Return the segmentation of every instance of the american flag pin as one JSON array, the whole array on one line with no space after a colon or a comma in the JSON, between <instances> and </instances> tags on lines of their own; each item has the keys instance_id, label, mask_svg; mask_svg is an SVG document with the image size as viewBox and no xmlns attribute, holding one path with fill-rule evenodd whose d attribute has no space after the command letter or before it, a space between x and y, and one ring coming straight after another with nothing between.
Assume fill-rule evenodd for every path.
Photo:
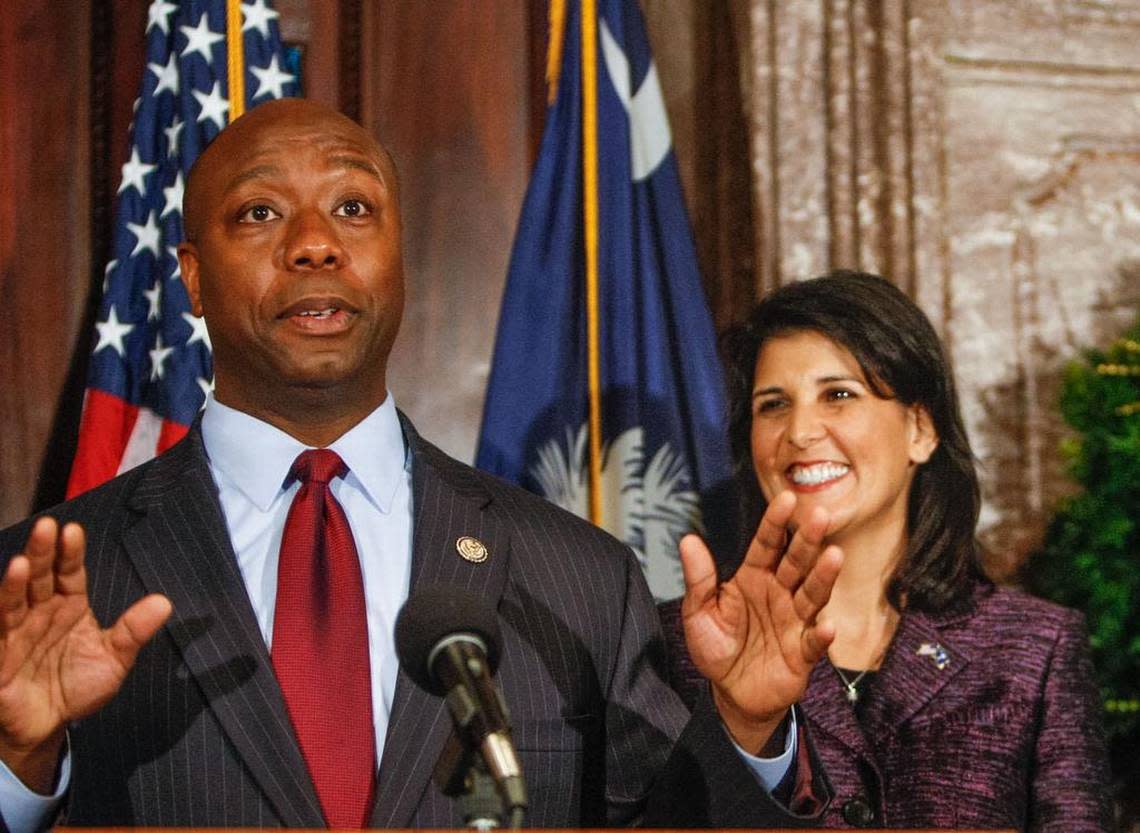
<instances>
[{"instance_id":1,"label":"american flag pin","mask_svg":"<svg viewBox=\"0 0 1140 833\"><path fill-rule=\"evenodd\" d=\"M919 656L930 656L938 670L943 670L950 664L950 657L945 648L938 643L923 642L919 647L916 652Z\"/></svg>"},{"instance_id":2,"label":"american flag pin","mask_svg":"<svg viewBox=\"0 0 1140 833\"><path fill-rule=\"evenodd\" d=\"M471 536L462 536L456 540L456 549L460 556L470 563L481 563L487 560L489 556L489 552L486 546L479 540Z\"/></svg>"}]
</instances>

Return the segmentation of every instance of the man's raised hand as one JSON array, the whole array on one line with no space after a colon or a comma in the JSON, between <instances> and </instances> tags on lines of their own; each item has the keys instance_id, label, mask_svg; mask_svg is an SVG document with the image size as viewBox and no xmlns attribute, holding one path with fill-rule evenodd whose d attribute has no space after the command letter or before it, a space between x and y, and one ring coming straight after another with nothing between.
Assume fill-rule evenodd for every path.
<instances>
[{"instance_id":1,"label":"man's raised hand","mask_svg":"<svg viewBox=\"0 0 1140 833\"><path fill-rule=\"evenodd\" d=\"M163 595L150 595L133 604L108 630L100 627L88 603L84 561L85 535L79 524L67 524L61 531L56 520L45 516L35 522L23 552L11 560L0 583L0 758L30 789L42 793L51 792L67 723L93 713L116 694L141 649L167 620L173 607Z\"/></svg>"},{"instance_id":2,"label":"man's raised hand","mask_svg":"<svg viewBox=\"0 0 1140 833\"><path fill-rule=\"evenodd\" d=\"M824 510L817 508L793 535L788 526L796 504L794 493L783 492L770 503L740 567L731 579L719 584L713 559L704 542L696 535L686 536L680 544L686 591L681 610L689 653L698 669L710 680L719 714L739 746L754 753L763 747L790 707L803 695L812 667L824 655L836 633L830 623L818 623L815 618L827 602L843 561L839 548L822 544L830 518Z\"/></svg>"}]
</instances>

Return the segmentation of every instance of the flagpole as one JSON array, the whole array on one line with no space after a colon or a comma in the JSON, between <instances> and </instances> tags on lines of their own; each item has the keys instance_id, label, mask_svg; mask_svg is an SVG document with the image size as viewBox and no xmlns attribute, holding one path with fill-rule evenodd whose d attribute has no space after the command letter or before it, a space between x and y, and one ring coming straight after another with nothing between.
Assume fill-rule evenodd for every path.
<instances>
[{"instance_id":1,"label":"flagpole","mask_svg":"<svg viewBox=\"0 0 1140 833\"><path fill-rule=\"evenodd\" d=\"M551 106L556 102L562 60L563 44L566 10L566 0L550 0L548 16L549 31L548 36L548 46L546 70L547 94L547 105Z\"/></svg>"},{"instance_id":2,"label":"flagpole","mask_svg":"<svg viewBox=\"0 0 1140 833\"><path fill-rule=\"evenodd\" d=\"M602 520L601 465L601 394L599 328L599 285L598 240L599 235L597 120L597 13L595 0L581 0L582 69L584 224L586 267L586 295L589 403L589 503L590 520L598 526Z\"/></svg>"},{"instance_id":3,"label":"flagpole","mask_svg":"<svg viewBox=\"0 0 1140 833\"><path fill-rule=\"evenodd\" d=\"M244 113L245 92L244 87L244 50L242 28L241 0L226 0L226 34L229 116L228 123L232 123Z\"/></svg>"}]
</instances>

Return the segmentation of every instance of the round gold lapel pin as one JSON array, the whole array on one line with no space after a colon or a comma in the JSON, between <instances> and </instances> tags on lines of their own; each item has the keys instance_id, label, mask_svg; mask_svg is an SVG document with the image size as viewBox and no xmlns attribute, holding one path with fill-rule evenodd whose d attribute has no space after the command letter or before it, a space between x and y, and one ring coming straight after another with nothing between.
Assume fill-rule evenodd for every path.
<instances>
[{"instance_id":1,"label":"round gold lapel pin","mask_svg":"<svg viewBox=\"0 0 1140 833\"><path fill-rule=\"evenodd\" d=\"M489 552L486 546L478 539L470 536L462 536L456 540L456 548L459 555L467 561L473 563L481 563L486 561L489 556Z\"/></svg>"}]
</instances>

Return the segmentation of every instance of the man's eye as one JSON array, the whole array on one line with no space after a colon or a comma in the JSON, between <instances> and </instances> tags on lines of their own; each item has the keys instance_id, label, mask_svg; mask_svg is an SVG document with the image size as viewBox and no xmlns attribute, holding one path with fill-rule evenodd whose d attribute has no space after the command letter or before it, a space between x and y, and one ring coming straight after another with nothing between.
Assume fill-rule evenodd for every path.
<instances>
[{"instance_id":1,"label":"man's eye","mask_svg":"<svg viewBox=\"0 0 1140 833\"><path fill-rule=\"evenodd\" d=\"M371 208L361 200L351 199L343 202L334 210L334 215L345 217L362 217L371 214Z\"/></svg>"},{"instance_id":2,"label":"man's eye","mask_svg":"<svg viewBox=\"0 0 1140 833\"><path fill-rule=\"evenodd\" d=\"M263 204L259 204L250 207L241 213L238 218L238 222L247 223L263 223L280 216L275 210L268 206Z\"/></svg>"}]
</instances>

